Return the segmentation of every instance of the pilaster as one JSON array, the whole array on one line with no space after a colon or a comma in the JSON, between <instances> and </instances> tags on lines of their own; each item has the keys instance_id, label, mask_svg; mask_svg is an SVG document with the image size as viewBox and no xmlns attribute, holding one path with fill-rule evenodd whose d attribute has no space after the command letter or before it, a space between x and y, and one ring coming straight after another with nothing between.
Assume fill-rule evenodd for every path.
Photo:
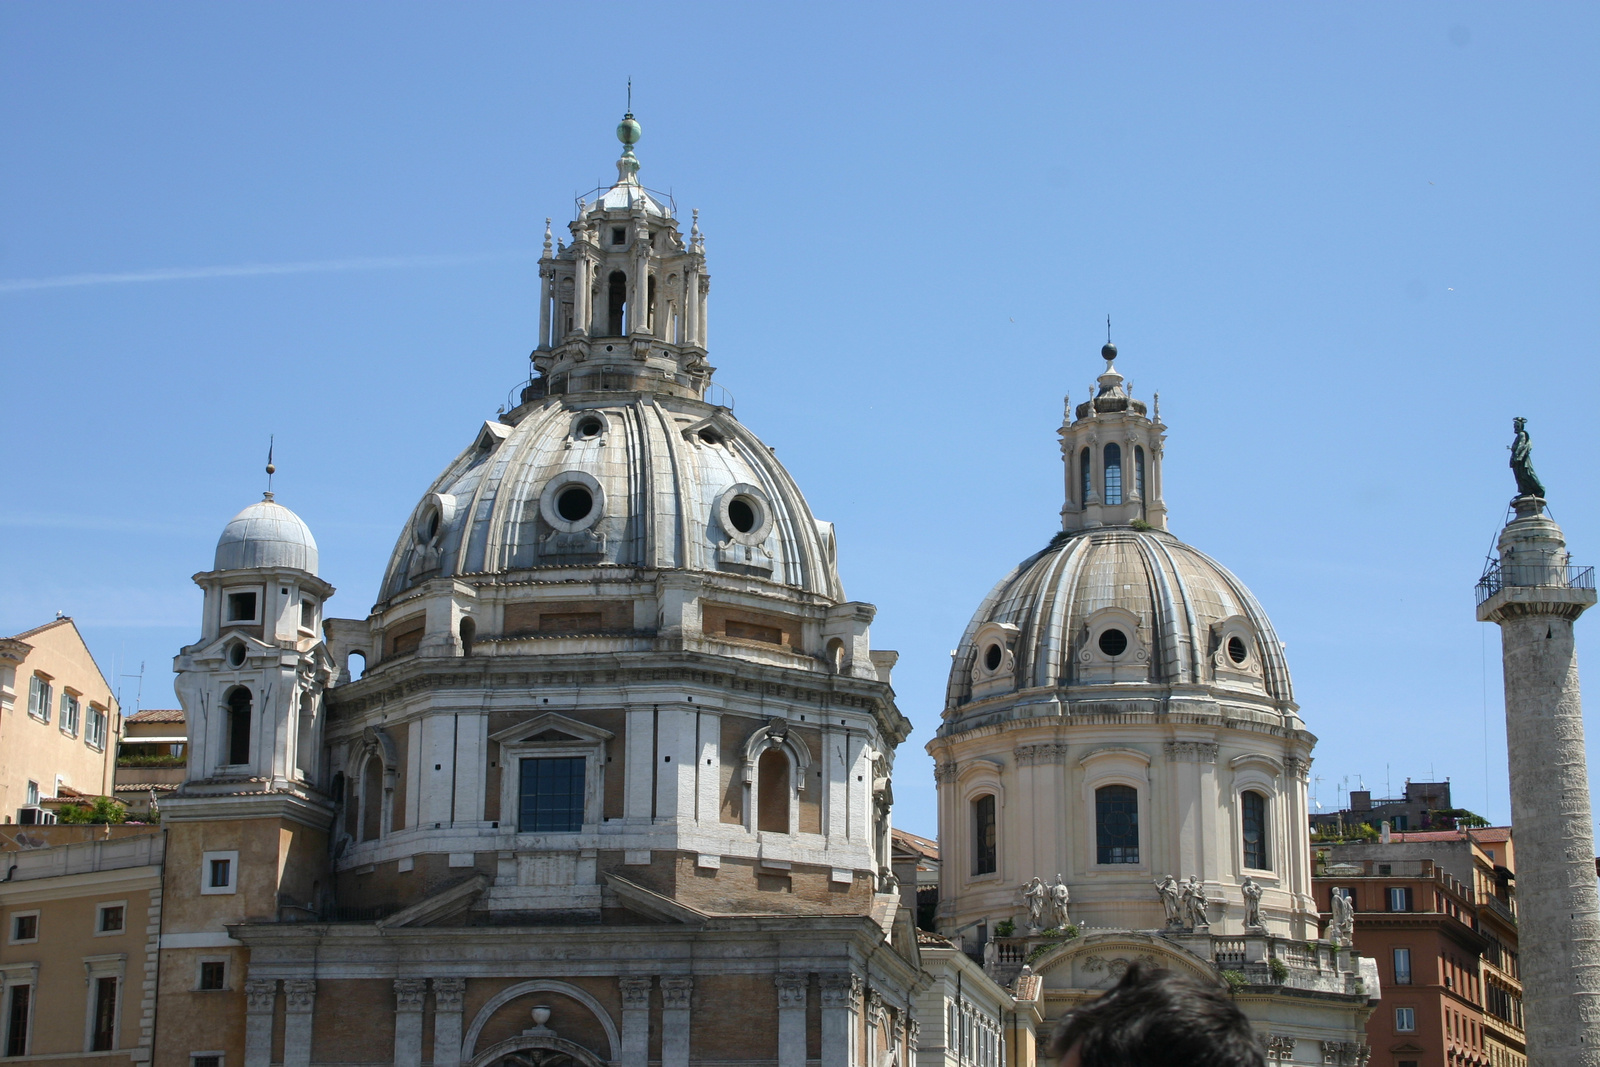
<instances>
[{"instance_id":1,"label":"pilaster","mask_svg":"<svg viewBox=\"0 0 1600 1067\"><path fill-rule=\"evenodd\" d=\"M244 1067L269 1067L271 1058L274 1016L278 984L276 979L247 979L244 988L246 996Z\"/></svg>"},{"instance_id":2,"label":"pilaster","mask_svg":"<svg viewBox=\"0 0 1600 1067\"><path fill-rule=\"evenodd\" d=\"M619 1060L622 1067L647 1067L648 1056L650 995L652 979L648 977L623 977L618 980L622 999L621 1054Z\"/></svg>"},{"instance_id":3,"label":"pilaster","mask_svg":"<svg viewBox=\"0 0 1600 1067\"><path fill-rule=\"evenodd\" d=\"M778 1011L778 1067L806 1067L806 998L809 976L802 972L781 972L773 978L777 987Z\"/></svg>"},{"instance_id":4,"label":"pilaster","mask_svg":"<svg viewBox=\"0 0 1600 1067\"><path fill-rule=\"evenodd\" d=\"M821 974L819 981L822 1008L821 1015L821 1067L854 1067L858 1064L856 1038L859 1026L860 1000L862 985L860 977L851 973Z\"/></svg>"},{"instance_id":5,"label":"pilaster","mask_svg":"<svg viewBox=\"0 0 1600 1067\"><path fill-rule=\"evenodd\" d=\"M393 980L395 995L394 1067L420 1067L421 1061L422 1014L426 995L427 980L420 978L402 978Z\"/></svg>"},{"instance_id":6,"label":"pilaster","mask_svg":"<svg viewBox=\"0 0 1600 1067\"><path fill-rule=\"evenodd\" d=\"M458 977L433 979L435 1003L433 1053L433 1067L459 1067L462 1042L462 1021L465 979Z\"/></svg>"},{"instance_id":7,"label":"pilaster","mask_svg":"<svg viewBox=\"0 0 1600 1067\"><path fill-rule=\"evenodd\" d=\"M284 982L286 1015L283 1056L283 1067L309 1067L311 1060L314 1004L316 993L316 981L312 979L289 979Z\"/></svg>"},{"instance_id":8,"label":"pilaster","mask_svg":"<svg viewBox=\"0 0 1600 1067\"><path fill-rule=\"evenodd\" d=\"M663 1005L662 1026L661 1067L688 1067L690 1044L692 978L688 976L668 976L661 979Z\"/></svg>"}]
</instances>

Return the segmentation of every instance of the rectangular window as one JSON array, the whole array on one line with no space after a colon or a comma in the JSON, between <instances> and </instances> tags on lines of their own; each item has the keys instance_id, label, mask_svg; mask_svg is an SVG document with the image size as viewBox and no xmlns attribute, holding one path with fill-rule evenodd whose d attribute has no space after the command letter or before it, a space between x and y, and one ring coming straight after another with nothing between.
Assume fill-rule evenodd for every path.
<instances>
[{"instance_id":1,"label":"rectangular window","mask_svg":"<svg viewBox=\"0 0 1600 1067\"><path fill-rule=\"evenodd\" d=\"M257 595L254 591L230 593L227 596L227 621L234 622L250 622L256 620L256 607Z\"/></svg>"},{"instance_id":2,"label":"rectangular window","mask_svg":"<svg viewBox=\"0 0 1600 1067\"><path fill-rule=\"evenodd\" d=\"M1137 791L1131 786L1111 785L1095 790L1096 809L1097 862L1101 864L1139 864L1138 811Z\"/></svg>"},{"instance_id":3,"label":"rectangular window","mask_svg":"<svg viewBox=\"0 0 1600 1067\"><path fill-rule=\"evenodd\" d=\"M1396 1007L1395 1012L1395 1028L1396 1032L1409 1033L1415 1031L1415 1018L1414 1009L1409 1007Z\"/></svg>"},{"instance_id":4,"label":"rectangular window","mask_svg":"<svg viewBox=\"0 0 1600 1067\"><path fill-rule=\"evenodd\" d=\"M621 246L626 244L626 230L622 227L613 227L611 232L612 246Z\"/></svg>"},{"instance_id":5,"label":"rectangular window","mask_svg":"<svg viewBox=\"0 0 1600 1067\"><path fill-rule=\"evenodd\" d=\"M115 977L100 977L95 982L95 1009L91 1051L109 1051L116 1047L115 1023L119 980Z\"/></svg>"},{"instance_id":6,"label":"rectangular window","mask_svg":"<svg viewBox=\"0 0 1600 1067\"><path fill-rule=\"evenodd\" d=\"M120 904L103 906L98 909L97 933L118 933L124 931L125 917L125 906Z\"/></svg>"},{"instance_id":7,"label":"rectangular window","mask_svg":"<svg viewBox=\"0 0 1600 1067\"><path fill-rule=\"evenodd\" d=\"M1388 876L1392 874L1392 864L1378 864L1378 872L1380 876Z\"/></svg>"},{"instance_id":8,"label":"rectangular window","mask_svg":"<svg viewBox=\"0 0 1600 1067\"><path fill-rule=\"evenodd\" d=\"M520 832L578 832L584 823L585 757L559 757L555 758L521 758L520 803L518 828Z\"/></svg>"},{"instance_id":9,"label":"rectangular window","mask_svg":"<svg viewBox=\"0 0 1600 1067\"><path fill-rule=\"evenodd\" d=\"M6 1053L7 1057L18 1057L27 1055L29 1044L29 1030L32 985L16 985L10 987L7 1016Z\"/></svg>"},{"instance_id":10,"label":"rectangular window","mask_svg":"<svg viewBox=\"0 0 1600 1067\"><path fill-rule=\"evenodd\" d=\"M39 720L48 723L50 719L53 696L52 686L46 679L38 675L33 675L30 679L29 704L28 709L30 715Z\"/></svg>"},{"instance_id":11,"label":"rectangular window","mask_svg":"<svg viewBox=\"0 0 1600 1067\"><path fill-rule=\"evenodd\" d=\"M86 716L84 738L87 743L96 748L104 750L106 741L106 731L108 712L90 703Z\"/></svg>"},{"instance_id":12,"label":"rectangular window","mask_svg":"<svg viewBox=\"0 0 1600 1067\"><path fill-rule=\"evenodd\" d=\"M1251 790L1243 793L1241 798L1244 863L1246 867L1261 870L1270 870L1270 864L1267 835L1267 803L1265 795L1257 791Z\"/></svg>"},{"instance_id":13,"label":"rectangular window","mask_svg":"<svg viewBox=\"0 0 1600 1067\"><path fill-rule=\"evenodd\" d=\"M1407 985L1412 983L1411 954L1409 948L1393 948L1393 962L1394 980L1396 984Z\"/></svg>"},{"instance_id":14,"label":"rectangular window","mask_svg":"<svg viewBox=\"0 0 1600 1067\"><path fill-rule=\"evenodd\" d=\"M39 921L39 912L34 912L20 914L15 914L12 918L10 939L12 943L22 943L36 941L38 937Z\"/></svg>"},{"instance_id":15,"label":"rectangular window","mask_svg":"<svg viewBox=\"0 0 1600 1067\"><path fill-rule=\"evenodd\" d=\"M39 802L39 787L37 782L32 780L28 780L26 785L25 796L25 805L30 807L37 806Z\"/></svg>"},{"instance_id":16,"label":"rectangular window","mask_svg":"<svg viewBox=\"0 0 1600 1067\"><path fill-rule=\"evenodd\" d=\"M60 705L59 727L62 731L76 737L78 731L80 706L76 696L65 691L61 694Z\"/></svg>"},{"instance_id":17,"label":"rectangular window","mask_svg":"<svg viewBox=\"0 0 1600 1067\"><path fill-rule=\"evenodd\" d=\"M300 604L301 619L300 624L301 628L309 630L314 629L315 619L315 604L311 599L303 598Z\"/></svg>"},{"instance_id":18,"label":"rectangular window","mask_svg":"<svg viewBox=\"0 0 1600 1067\"><path fill-rule=\"evenodd\" d=\"M1392 912L1408 912L1412 910L1412 890L1408 887L1389 887L1387 891L1388 910Z\"/></svg>"},{"instance_id":19,"label":"rectangular window","mask_svg":"<svg viewBox=\"0 0 1600 1067\"><path fill-rule=\"evenodd\" d=\"M219 1053L196 1053L191 1056L190 1067L223 1067L223 1056Z\"/></svg>"},{"instance_id":20,"label":"rectangular window","mask_svg":"<svg viewBox=\"0 0 1600 1067\"><path fill-rule=\"evenodd\" d=\"M226 989L226 962L217 960L210 960L199 963L198 989L206 991L220 991Z\"/></svg>"},{"instance_id":21,"label":"rectangular window","mask_svg":"<svg viewBox=\"0 0 1600 1067\"><path fill-rule=\"evenodd\" d=\"M974 854L973 875L981 875L995 873L997 869L997 842L996 797L991 794L979 797L973 802L974 834Z\"/></svg>"},{"instance_id":22,"label":"rectangular window","mask_svg":"<svg viewBox=\"0 0 1600 1067\"><path fill-rule=\"evenodd\" d=\"M200 870L200 891L202 895L231 895L237 892L239 852L231 851L212 851L203 853Z\"/></svg>"}]
</instances>

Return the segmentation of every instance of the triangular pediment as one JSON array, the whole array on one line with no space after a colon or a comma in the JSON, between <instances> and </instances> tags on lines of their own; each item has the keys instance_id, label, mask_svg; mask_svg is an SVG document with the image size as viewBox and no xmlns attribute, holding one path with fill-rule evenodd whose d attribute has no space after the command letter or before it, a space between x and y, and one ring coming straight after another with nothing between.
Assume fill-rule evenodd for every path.
<instances>
[{"instance_id":1,"label":"triangular pediment","mask_svg":"<svg viewBox=\"0 0 1600 1067\"><path fill-rule=\"evenodd\" d=\"M555 712L544 712L490 736L490 740L503 744L526 743L593 744L611 740L614 736L611 732Z\"/></svg>"}]
</instances>

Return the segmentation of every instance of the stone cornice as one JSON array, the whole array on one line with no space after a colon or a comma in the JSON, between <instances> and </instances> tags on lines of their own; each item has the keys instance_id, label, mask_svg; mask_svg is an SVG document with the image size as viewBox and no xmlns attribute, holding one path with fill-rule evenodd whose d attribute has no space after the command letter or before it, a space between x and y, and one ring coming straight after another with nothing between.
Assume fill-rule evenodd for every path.
<instances>
[{"instance_id":1,"label":"stone cornice","mask_svg":"<svg viewBox=\"0 0 1600 1067\"><path fill-rule=\"evenodd\" d=\"M395 662L387 672L327 690L327 701L332 719L352 719L379 709L395 710L418 695L443 690L537 691L544 688L635 688L667 685L692 686L751 694L769 701L788 701L800 706L840 708L874 715L881 733L898 741L910 733L910 722L894 707L892 690L884 683L842 675L814 674L727 657L693 653L638 652L622 654L574 654L562 656L433 659L419 656Z\"/></svg>"},{"instance_id":2,"label":"stone cornice","mask_svg":"<svg viewBox=\"0 0 1600 1067\"><path fill-rule=\"evenodd\" d=\"M204 820L278 818L300 823L318 830L327 830L333 825L334 809L332 804L305 794L263 791L220 794L199 793L190 795L173 794L161 801L164 822L179 822Z\"/></svg>"}]
</instances>

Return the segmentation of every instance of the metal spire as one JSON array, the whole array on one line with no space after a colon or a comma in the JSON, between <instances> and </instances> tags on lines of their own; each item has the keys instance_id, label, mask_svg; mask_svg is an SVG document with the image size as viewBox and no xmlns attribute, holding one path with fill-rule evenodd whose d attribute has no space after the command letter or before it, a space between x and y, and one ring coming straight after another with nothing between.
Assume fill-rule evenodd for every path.
<instances>
[{"instance_id":1,"label":"metal spire","mask_svg":"<svg viewBox=\"0 0 1600 1067\"><path fill-rule=\"evenodd\" d=\"M272 483L272 478L276 470L273 460L273 455L275 443L275 435L269 435L269 452L265 469L267 476L267 488L263 499L268 500L273 500Z\"/></svg>"}]
</instances>

